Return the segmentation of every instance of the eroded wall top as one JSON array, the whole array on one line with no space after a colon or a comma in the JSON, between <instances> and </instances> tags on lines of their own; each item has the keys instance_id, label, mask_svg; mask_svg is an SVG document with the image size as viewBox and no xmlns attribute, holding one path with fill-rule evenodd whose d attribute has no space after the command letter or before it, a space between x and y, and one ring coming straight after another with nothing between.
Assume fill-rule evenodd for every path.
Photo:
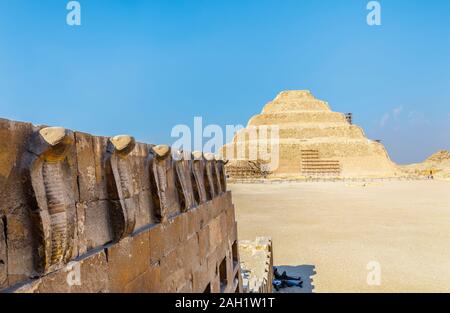
<instances>
[{"instance_id":1,"label":"eroded wall top","mask_svg":"<svg viewBox=\"0 0 450 313\"><path fill-rule=\"evenodd\" d=\"M0 139L4 143L0 147L0 290L9 288L16 289L22 284L65 271L71 262L90 259L101 271L103 265L110 267L116 245L134 246L135 241L145 245L139 249L155 256L161 249L165 251L157 260L156 268L171 266L158 263L165 259L179 245L190 245L192 253L200 254L200 249L205 250L203 259L198 258L198 264L190 264L196 268L206 261L206 257L211 254L211 273L217 273L220 261L231 253L231 246L235 236L234 211L227 192L223 161L210 155L172 151L169 146L137 143L132 136L99 137L58 127L46 127L0 119ZM159 229L173 229L174 222L187 231L189 223L196 223L198 227L189 233L181 230L164 234L180 239L168 238L163 242L152 242L153 248L149 248L149 236L155 237ZM222 232L223 246L208 234L201 237L209 242L208 247L199 243L201 229L214 227L209 224L228 226L223 228L216 227L215 233ZM192 277L195 271L187 271L179 281L189 282L192 291ZM201 219L192 212L210 212ZM112 282L117 278L112 271L106 280ZM135 279L132 268L126 277ZM152 263L150 258L142 261L148 266ZM230 273L226 280L233 282ZM58 286L53 286L53 291L58 291ZM206 287L198 284L197 289ZM96 258L92 261L92 252Z\"/></svg>"}]
</instances>

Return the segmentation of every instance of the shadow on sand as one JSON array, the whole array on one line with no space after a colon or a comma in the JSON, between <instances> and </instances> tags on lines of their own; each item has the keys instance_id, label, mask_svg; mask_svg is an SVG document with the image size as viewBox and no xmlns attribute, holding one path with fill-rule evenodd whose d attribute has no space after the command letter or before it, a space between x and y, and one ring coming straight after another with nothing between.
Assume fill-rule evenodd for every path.
<instances>
[{"instance_id":1,"label":"shadow on sand","mask_svg":"<svg viewBox=\"0 0 450 313\"><path fill-rule=\"evenodd\" d=\"M303 282L303 288L297 287L293 287L283 288L278 291L280 293L314 293L314 288L312 276L316 275L315 266L313 265L299 265L297 266L275 266L280 274L285 271L288 276L296 277L300 276ZM274 292L278 292L275 289Z\"/></svg>"}]
</instances>

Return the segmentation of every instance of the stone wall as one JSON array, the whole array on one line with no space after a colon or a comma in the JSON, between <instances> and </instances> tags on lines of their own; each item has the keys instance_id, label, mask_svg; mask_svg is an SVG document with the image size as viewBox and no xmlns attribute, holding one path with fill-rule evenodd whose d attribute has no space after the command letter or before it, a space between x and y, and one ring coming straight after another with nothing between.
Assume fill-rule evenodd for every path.
<instances>
[{"instance_id":1,"label":"stone wall","mask_svg":"<svg viewBox=\"0 0 450 313\"><path fill-rule=\"evenodd\" d=\"M242 288L237 250L237 230L231 194L227 192L223 161L201 153L188 154L182 152L172 153L169 146L158 146L136 142L131 136L101 137L54 127L46 127L0 119L0 260L0 290L7 292L241 292Z\"/></svg>"},{"instance_id":2,"label":"stone wall","mask_svg":"<svg viewBox=\"0 0 450 313\"><path fill-rule=\"evenodd\" d=\"M255 241L243 240L239 242L239 251L241 258L241 265L243 280L243 289L245 293L272 293L273 269L273 251L271 238L267 237L258 237Z\"/></svg>"}]
</instances>

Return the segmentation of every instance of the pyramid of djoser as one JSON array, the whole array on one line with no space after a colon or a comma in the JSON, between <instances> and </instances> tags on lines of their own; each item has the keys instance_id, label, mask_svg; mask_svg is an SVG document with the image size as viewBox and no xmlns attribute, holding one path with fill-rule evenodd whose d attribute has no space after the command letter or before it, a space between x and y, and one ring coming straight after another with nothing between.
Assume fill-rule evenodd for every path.
<instances>
[{"instance_id":1,"label":"pyramid of djoser","mask_svg":"<svg viewBox=\"0 0 450 313\"><path fill-rule=\"evenodd\" d=\"M275 149L271 137L270 131L263 131L264 127L275 125L279 128L279 158L278 167L271 170L270 176L296 176L313 177L318 176L347 177L386 177L395 176L396 166L390 159L382 143L367 139L362 129L350 122L344 114L331 111L328 103L317 99L308 91L283 91L263 108L262 112L249 120L247 127L236 134L232 143L225 145L221 150L221 154L230 161L228 165L230 176L240 176L240 168L243 172L265 162L260 159L250 157L249 151L261 151ZM238 147L240 152L238 156Z\"/></svg>"}]
</instances>

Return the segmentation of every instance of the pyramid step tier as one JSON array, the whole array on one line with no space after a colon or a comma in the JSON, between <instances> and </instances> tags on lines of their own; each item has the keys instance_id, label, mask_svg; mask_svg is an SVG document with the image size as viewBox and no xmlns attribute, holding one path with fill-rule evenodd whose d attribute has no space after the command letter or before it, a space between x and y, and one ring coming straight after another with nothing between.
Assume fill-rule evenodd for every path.
<instances>
[{"instance_id":1,"label":"pyramid step tier","mask_svg":"<svg viewBox=\"0 0 450 313\"><path fill-rule=\"evenodd\" d=\"M332 112L317 112L319 111L308 112L303 112L275 113L257 115L251 118L248 124L249 126L252 125L256 126L263 125L285 125L306 124L317 124L318 127L322 123L335 123L335 125L349 125L346 119L344 114L340 113Z\"/></svg>"},{"instance_id":2,"label":"pyramid step tier","mask_svg":"<svg viewBox=\"0 0 450 313\"><path fill-rule=\"evenodd\" d=\"M264 142L259 140L228 144L223 147L222 154L228 159L236 159L239 151L241 152L240 157L250 158L250 152L263 154L265 153L269 154L278 150L280 158L292 158L299 159L302 155L301 151L308 149L320 151L320 158L328 158L350 156L360 156L375 155L385 159L386 153L382 145L376 142L365 139L358 140L356 139L348 139L338 140L330 138L319 138L315 140L306 141L293 139L280 139L278 143L274 143L269 141Z\"/></svg>"},{"instance_id":3,"label":"pyramid step tier","mask_svg":"<svg viewBox=\"0 0 450 313\"><path fill-rule=\"evenodd\" d=\"M353 125L337 125L330 126L322 125L322 127L315 127L291 125L283 125L278 127L278 134L279 138L284 139L290 138L295 139L311 139L319 137L340 137L354 139L361 139L365 138L364 133L360 127ZM235 142L244 140L248 140L251 138L270 138L272 130L263 126L251 126L251 127L241 130L235 138Z\"/></svg>"},{"instance_id":4,"label":"pyramid step tier","mask_svg":"<svg viewBox=\"0 0 450 313\"><path fill-rule=\"evenodd\" d=\"M305 111L324 111L329 112L331 111L327 103L323 101L311 99L305 100L293 100L289 101L285 100L275 100L266 104L262 112L264 113L288 112Z\"/></svg>"}]
</instances>

